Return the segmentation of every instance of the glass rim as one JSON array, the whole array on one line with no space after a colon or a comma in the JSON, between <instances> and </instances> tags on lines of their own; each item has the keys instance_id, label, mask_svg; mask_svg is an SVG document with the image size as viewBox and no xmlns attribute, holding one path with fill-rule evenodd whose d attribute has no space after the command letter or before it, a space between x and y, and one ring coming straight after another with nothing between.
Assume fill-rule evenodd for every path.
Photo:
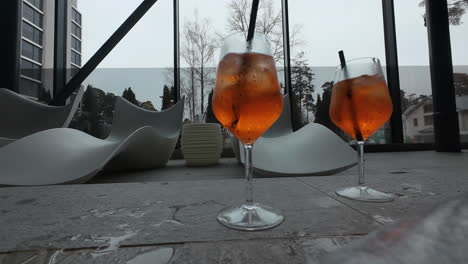
<instances>
[{"instance_id":1,"label":"glass rim","mask_svg":"<svg viewBox=\"0 0 468 264\"><path fill-rule=\"evenodd\" d=\"M357 61L372 60L377 60L377 61L380 65L380 59L376 57L358 57L360 58L355 58L350 60L346 60L346 63L350 62L352 63ZM336 65L336 70L338 70L342 69L341 65L340 63L337 67ZM348 66L347 64L346 66Z\"/></svg>"},{"instance_id":2,"label":"glass rim","mask_svg":"<svg viewBox=\"0 0 468 264\"><path fill-rule=\"evenodd\" d=\"M239 31L237 32L233 32L222 39L223 42L228 39L237 35L243 35L247 33L248 32ZM260 34L269 41L270 41L266 34L264 33L255 31L254 34L255 37L258 34ZM247 41L246 36L244 37L245 41Z\"/></svg>"}]
</instances>

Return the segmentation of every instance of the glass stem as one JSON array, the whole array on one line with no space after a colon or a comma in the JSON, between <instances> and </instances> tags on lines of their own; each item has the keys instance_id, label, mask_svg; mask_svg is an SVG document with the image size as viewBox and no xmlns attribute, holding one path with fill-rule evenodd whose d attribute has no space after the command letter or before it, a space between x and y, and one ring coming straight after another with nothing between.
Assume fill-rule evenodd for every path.
<instances>
[{"instance_id":1,"label":"glass stem","mask_svg":"<svg viewBox=\"0 0 468 264\"><path fill-rule=\"evenodd\" d=\"M364 141L357 141L358 162L359 169L358 184L360 186L365 186L364 181Z\"/></svg>"},{"instance_id":2,"label":"glass stem","mask_svg":"<svg viewBox=\"0 0 468 264\"><path fill-rule=\"evenodd\" d=\"M251 144L244 144L245 154L245 193L246 203L248 204L252 204L253 202L253 188L252 175L253 171L252 156L252 151L253 145Z\"/></svg>"}]
</instances>

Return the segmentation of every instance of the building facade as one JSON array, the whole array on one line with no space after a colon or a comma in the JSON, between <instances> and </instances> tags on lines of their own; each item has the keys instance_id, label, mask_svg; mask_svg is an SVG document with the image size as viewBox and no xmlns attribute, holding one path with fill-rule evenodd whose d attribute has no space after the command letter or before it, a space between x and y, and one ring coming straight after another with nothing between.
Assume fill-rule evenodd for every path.
<instances>
[{"instance_id":1,"label":"building facade","mask_svg":"<svg viewBox=\"0 0 468 264\"><path fill-rule=\"evenodd\" d=\"M55 1L47 0L22 0L21 39L21 58L20 65L21 71L20 75L19 92L33 99L46 101L53 96L54 45L55 31ZM67 55L67 78L70 79L75 72L81 67L82 27L82 18L78 8L77 0L67 0Z\"/></svg>"},{"instance_id":2,"label":"building facade","mask_svg":"<svg viewBox=\"0 0 468 264\"><path fill-rule=\"evenodd\" d=\"M403 123L405 135L405 143L430 143L434 142L433 108L432 98L427 98L427 99L409 107L403 114ZM468 141L468 95L462 95L460 96L456 96L456 101L459 125L461 141Z\"/></svg>"}]
</instances>

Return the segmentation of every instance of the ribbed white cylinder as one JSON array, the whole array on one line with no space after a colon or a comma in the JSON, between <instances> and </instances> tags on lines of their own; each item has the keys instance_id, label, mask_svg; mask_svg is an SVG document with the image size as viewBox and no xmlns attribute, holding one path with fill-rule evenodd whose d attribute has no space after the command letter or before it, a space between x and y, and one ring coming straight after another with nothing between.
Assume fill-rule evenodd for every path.
<instances>
[{"instance_id":1,"label":"ribbed white cylinder","mask_svg":"<svg viewBox=\"0 0 468 264\"><path fill-rule=\"evenodd\" d=\"M221 129L220 125L215 123L207 123L205 124L187 124L183 125L181 140L181 144L182 152L186 161L186 164L190 166L200 166L213 165L217 164L221 155L223 145Z\"/></svg>"}]
</instances>

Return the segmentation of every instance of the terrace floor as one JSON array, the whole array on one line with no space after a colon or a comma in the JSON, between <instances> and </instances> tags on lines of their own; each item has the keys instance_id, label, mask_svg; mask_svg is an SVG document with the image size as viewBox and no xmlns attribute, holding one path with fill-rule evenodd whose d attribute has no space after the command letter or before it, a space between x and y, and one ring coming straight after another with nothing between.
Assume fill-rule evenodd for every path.
<instances>
[{"instance_id":1,"label":"terrace floor","mask_svg":"<svg viewBox=\"0 0 468 264\"><path fill-rule=\"evenodd\" d=\"M356 183L356 167L331 176L292 177L286 178L258 178L255 183L255 199L281 209L285 216L285 221L277 228L259 232L244 232L227 229L216 221L216 213L224 206L240 202L243 194L242 168L232 159L223 159L218 166L193 168L185 167L181 160L171 161L167 167L159 170L119 173L107 173L99 176L90 184L15 188L0 188L0 263L316 263L321 256L334 251L354 240L361 238L385 225L389 225L400 219L419 214L468 191L468 152L458 154L427 152L381 153L366 154L367 185L398 194L396 200L390 203L366 203L347 200L336 196L334 189Z\"/></svg>"}]
</instances>

